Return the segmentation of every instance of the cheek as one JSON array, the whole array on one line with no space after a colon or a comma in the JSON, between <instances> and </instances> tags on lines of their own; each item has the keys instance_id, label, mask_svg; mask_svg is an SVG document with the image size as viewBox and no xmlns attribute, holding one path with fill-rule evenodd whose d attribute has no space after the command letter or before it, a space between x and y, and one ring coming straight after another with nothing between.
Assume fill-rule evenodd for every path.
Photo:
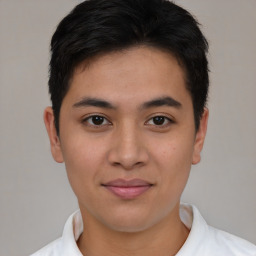
<instances>
[{"instance_id":1,"label":"cheek","mask_svg":"<svg viewBox=\"0 0 256 256\"><path fill-rule=\"evenodd\" d=\"M159 164L161 164L163 169L169 168L173 170L177 170L185 168L186 169L191 166L193 153L193 143L191 139L185 139L185 137L181 138L176 138L167 142L160 143L157 148L152 149L154 153L153 153Z\"/></svg>"},{"instance_id":2,"label":"cheek","mask_svg":"<svg viewBox=\"0 0 256 256\"><path fill-rule=\"evenodd\" d=\"M89 138L78 138L74 137L66 140L62 143L62 150L65 164L68 178L72 188L77 196L80 194L85 192L85 190L89 190L94 185L100 182L97 178L99 173L100 167L104 161L104 148L102 143L96 143L97 141L93 140L93 144Z\"/></svg>"},{"instance_id":3,"label":"cheek","mask_svg":"<svg viewBox=\"0 0 256 256\"><path fill-rule=\"evenodd\" d=\"M167 194L176 194L183 191L187 181L190 172L192 160L193 150L193 143L189 142L189 140L176 138L176 139L169 142L157 148L157 151L155 151L155 156L154 158L158 167L160 173L159 178L159 182L163 183L164 190L170 192ZM165 193L163 190L163 194Z\"/></svg>"}]
</instances>

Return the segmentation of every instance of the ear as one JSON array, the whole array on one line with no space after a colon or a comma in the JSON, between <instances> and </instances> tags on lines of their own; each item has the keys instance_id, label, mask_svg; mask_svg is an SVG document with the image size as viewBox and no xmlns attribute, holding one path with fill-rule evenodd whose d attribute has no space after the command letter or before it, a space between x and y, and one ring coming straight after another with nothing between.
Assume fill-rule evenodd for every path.
<instances>
[{"instance_id":1,"label":"ear","mask_svg":"<svg viewBox=\"0 0 256 256\"><path fill-rule=\"evenodd\" d=\"M44 121L47 131L50 142L51 148L51 152L53 157L56 162L61 163L64 161L63 158L59 137L57 133L54 121L54 116L53 111L51 107L47 107L44 112Z\"/></svg>"},{"instance_id":2,"label":"ear","mask_svg":"<svg viewBox=\"0 0 256 256\"><path fill-rule=\"evenodd\" d=\"M201 155L200 155L203 148L205 138L207 130L207 126L209 114L209 112L207 108L204 108L204 111L200 121L200 123L195 139L193 156L192 160L192 164L196 164L200 162L201 158Z\"/></svg>"}]
</instances>

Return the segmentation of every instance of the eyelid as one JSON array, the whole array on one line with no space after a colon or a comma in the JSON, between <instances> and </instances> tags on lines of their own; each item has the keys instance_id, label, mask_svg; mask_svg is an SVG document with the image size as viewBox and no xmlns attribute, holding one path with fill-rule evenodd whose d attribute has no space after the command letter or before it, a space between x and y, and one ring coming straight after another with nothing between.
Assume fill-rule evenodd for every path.
<instances>
[{"instance_id":1,"label":"eyelid","mask_svg":"<svg viewBox=\"0 0 256 256\"><path fill-rule=\"evenodd\" d=\"M85 125L97 128L100 128L104 126L113 125L111 121L109 121L109 119L105 114L101 113L91 113L86 115L81 118L81 121L83 124L88 123ZM160 128L164 128L171 125L171 124L175 123L175 119L170 114L164 113L155 113L155 114L148 117L146 122L143 124L153 126ZM108 123L106 124L98 125L94 125L87 122L90 118L94 117L97 116L104 118ZM168 120L168 123L163 125L148 124L150 120L151 120L156 117L163 117Z\"/></svg>"},{"instance_id":2,"label":"eyelid","mask_svg":"<svg viewBox=\"0 0 256 256\"><path fill-rule=\"evenodd\" d=\"M104 126L111 125L113 124L110 122L108 117L106 117L106 115L102 113L91 113L89 114L88 114L82 117L81 121L84 125L87 122L87 124L86 125L91 127L100 128ZM99 125L95 125L88 123L87 121L91 118L96 116L101 117L105 119L108 123L108 124Z\"/></svg>"},{"instance_id":3,"label":"eyelid","mask_svg":"<svg viewBox=\"0 0 256 256\"><path fill-rule=\"evenodd\" d=\"M162 117L166 118L169 122L168 124L161 125L157 125L151 124L151 126L155 126L159 128L165 128L165 127L175 123L175 121L174 116L173 118L170 114L164 113L157 113L153 115L146 119L148 120L144 123L146 124L151 120L156 117Z\"/></svg>"}]
</instances>

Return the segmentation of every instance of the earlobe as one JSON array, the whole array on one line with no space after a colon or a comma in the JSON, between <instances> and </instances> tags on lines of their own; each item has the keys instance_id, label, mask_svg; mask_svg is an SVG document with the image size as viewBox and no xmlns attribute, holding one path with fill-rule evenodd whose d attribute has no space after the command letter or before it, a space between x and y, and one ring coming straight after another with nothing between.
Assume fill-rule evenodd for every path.
<instances>
[{"instance_id":1,"label":"earlobe","mask_svg":"<svg viewBox=\"0 0 256 256\"><path fill-rule=\"evenodd\" d=\"M63 158L59 137L57 133L54 121L54 116L53 111L51 107L47 107L44 112L44 121L47 131L50 142L51 148L51 152L53 157L56 162L61 163L64 161Z\"/></svg>"},{"instance_id":2,"label":"earlobe","mask_svg":"<svg viewBox=\"0 0 256 256\"><path fill-rule=\"evenodd\" d=\"M209 110L206 108L204 108L204 111L202 117L200 121L200 125L196 134L194 146L194 150L193 155L192 164L195 164L194 165L200 162L201 158L201 152L203 148L205 138L207 130L208 119L209 115Z\"/></svg>"}]
</instances>

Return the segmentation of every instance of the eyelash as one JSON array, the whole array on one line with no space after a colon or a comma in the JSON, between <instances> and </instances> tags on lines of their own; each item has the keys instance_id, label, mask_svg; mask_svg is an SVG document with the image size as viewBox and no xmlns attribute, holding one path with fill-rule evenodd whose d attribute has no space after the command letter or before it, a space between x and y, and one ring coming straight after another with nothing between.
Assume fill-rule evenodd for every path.
<instances>
[{"instance_id":1,"label":"eyelash","mask_svg":"<svg viewBox=\"0 0 256 256\"><path fill-rule=\"evenodd\" d=\"M100 114L93 114L95 115L91 115L86 117L82 120L82 123L86 125L87 126L95 128L102 128L104 126L112 125L110 121L104 116ZM98 124L89 123L90 118L92 121L92 118L96 118L97 117L103 119L103 122L107 122L107 124L99 124L97 125Z\"/></svg>"},{"instance_id":2,"label":"eyelash","mask_svg":"<svg viewBox=\"0 0 256 256\"><path fill-rule=\"evenodd\" d=\"M162 129L168 127L172 124L174 123L173 119L171 119L171 118L164 115L156 115L152 117L144 124L148 124L148 125L156 127L161 129L162 127ZM152 123L154 124L150 124L148 123L152 120L153 122L154 118L160 118L164 119L164 120L163 124L159 124L159 125Z\"/></svg>"},{"instance_id":3,"label":"eyelash","mask_svg":"<svg viewBox=\"0 0 256 256\"><path fill-rule=\"evenodd\" d=\"M87 126L95 128L101 128L103 127L112 125L112 123L104 116L100 114L96 114L85 117L81 122ZM160 115L160 114L152 117L145 122L146 125L153 126L162 129L167 127L174 123L173 119L164 115ZM154 118L163 118L164 120L163 124L159 124L159 125L152 123L154 124L150 124L150 121L153 121ZM99 118L102 120L103 118L103 124L93 124L92 118ZM91 118L91 124L89 121ZM106 122L108 123L105 123Z\"/></svg>"}]
</instances>

